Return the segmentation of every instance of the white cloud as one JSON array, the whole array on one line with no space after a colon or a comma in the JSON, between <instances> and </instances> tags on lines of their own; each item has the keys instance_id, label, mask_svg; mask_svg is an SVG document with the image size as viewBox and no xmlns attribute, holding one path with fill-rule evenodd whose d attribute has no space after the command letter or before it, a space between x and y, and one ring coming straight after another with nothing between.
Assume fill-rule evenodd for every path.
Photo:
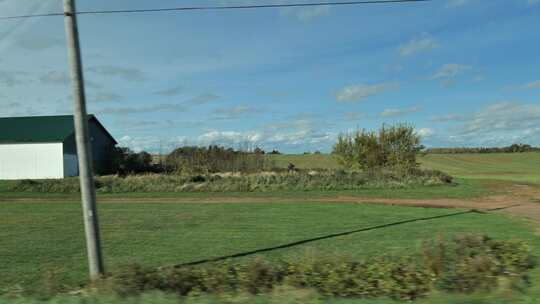
<instances>
[{"instance_id":1,"label":"white cloud","mask_svg":"<svg viewBox=\"0 0 540 304\"><path fill-rule=\"evenodd\" d=\"M486 80L486 77L483 75L478 75L474 77L473 80L473 81L478 82L480 82Z\"/></svg>"},{"instance_id":2,"label":"white cloud","mask_svg":"<svg viewBox=\"0 0 540 304\"><path fill-rule=\"evenodd\" d=\"M217 144L228 146L233 146L248 143L252 145L269 146L273 146L277 145L284 146L305 146L320 144L334 138L334 134L329 132L319 132L311 130L298 130L290 132L282 132L252 131L239 132L237 131L220 131L215 130L205 133L198 137L198 144L204 145Z\"/></svg>"},{"instance_id":3,"label":"white cloud","mask_svg":"<svg viewBox=\"0 0 540 304\"><path fill-rule=\"evenodd\" d=\"M532 82L525 85L525 88L530 89L535 89L540 88L540 80L539 80Z\"/></svg>"},{"instance_id":4,"label":"white cloud","mask_svg":"<svg viewBox=\"0 0 540 304\"><path fill-rule=\"evenodd\" d=\"M260 132L252 131L248 132L226 131L218 131L214 130L201 135L198 138L199 143L204 145L213 144L220 144L228 146L233 146L237 144L247 143L256 144L262 140L263 136Z\"/></svg>"},{"instance_id":5,"label":"white cloud","mask_svg":"<svg viewBox=\"0 0 540 304\"><path fill-rule=\"evenodd\" d=\"M475 113L464 116L462 120L453 127L450 128L450 140L456 143L459 143L476 146L487 145L506 145L519 142L533 144L537 145L540 144L540 105L523 104L512 102L500 102L488 106Z\"/></svg>"},{"instance_id":6,"label":"white cloud","mask_svg":"<svg viewBox=\"0 0 540 304\"><path fill-rule=\"evenodd\" d=\"M417 134L423 138L427 138L432 136L436 133L435 132L433 129L429 128L421 128L417 130Z\"/></svg>"},{"instance_id":7,"label":"white cloud","mask_svg":"<svg viewBox=\"0 0 540 304\"><path fill-rule=\"evenodd\" d=\"M536 89L540 88L540 80L537 80L522 84L511 85L508 85L503 87L504 90L519 90Z\"/></svg>"},{"instance_id":8,"label":"white cloud","mask_svg":"<svg viewBox=\"0 0 540 304\"><path fill-rule=\"evenodd\" d=\"M445 79L454 78L460 75L473 68L470 66L461 64L451 63L447 63L449 64L445 64L430 78L434 80L441 79Z\"/></svg>"},{"instance_id":9,"label":"white cloud","mask_svg":"<svg viewBox=\"0 0 540 304\"><path fill-rule=\"evenodd\" d=\"M330 6L326 5L321 5L323 6L319 6L300 8L286 8L281 10L281 16L291 16L302 22L310 21L315 19L321 17L328 15L330 11Z\"/></svg>"},{"instance_id":10,"label":"white cloud","mask_svg":"<svg viewBox=\"0 0 540 304\"><path fill-rule=\"evenodd\" d=\"M410 41L404 44L399 47L399 54L402 56L409 56L425 51L431 50L439 47L440 45L432 38L428 36L423 36L425 37L413 39Z\"/></svg>"},{"instance_id":11,"label":"white cloud","mask_svg":"<svg viewBox=\"0 0 540 304\"><path fill-rule=\"evenodd\" d=\"M447 8L451 8L460 7L465 5L471 2L470 0L448 0L447 4L446 5Z\"/></svg>"},{"instance_id":12,"label":"white cloud","mask_svg":"<svg viewBox=\"0 0 540 304\"><path fill-rule=\"evenodd\" d=\"M365 113L359 112L347 112L343 114L345 120L350 121L354 121L363 120L369 118L369 115Z\"/></svg>"},{"instance_id":13,"label":"white cloud","mask_svg":"<svg viewBox=\"0 0 540 304\"><path fill-rule=\"evenodd\" d=\"M328 132L320 132L309 130L299 130L299 131L288 133L278 133L269 138L267 142L274 144L279 144L292 146L313 145L317 145L322 143L326 143L333 140L335 134Z\"/></svg>"},{"instance_id":14,"label":"white cloud","mask_svg":"<svg viewBox=\"0 0 540 304\"><path fill-rule=\"evenodd\" d=\"M185 136L171 137L164 139L153 136L145 136L139 137L124 135L118 139L119 146L124 147L128 147L132 150L136 152L144 151L156 153L167 153L180 146L184 146L190 144Z\"/></svg>"},{"instance_id":15,"label":"white cloud","mask_svg":"<svg viewBox=\"0 0 540 304\"><path fill-rule=\"evenodd\" d=\"M243 117L247 115L255 115L259 113L262 113L261 109L256 108L247 106L239 105L240 106L236 106L228 108L220 108L213 111L214 117L214 119L222 119L224 120L235 119Z\"/></svg>"},{"instance_id":16,"label":"white cloud","mask_svg":"<svg viewBox=\"0 0 540 304\"><path fill-rule=\"evenodd\" d=\"M185 89L183 85L178 85L176 86L162 90L155 92L155 94L165 96L174 96L179 95L183 93Z\"/></svg>"},{"instance_id":17,"label":"white cloud","mask_svg":"<svg viewBox=\"0 0 540 304\"><path fill-rule=\"evenodd\" d=\"M360 101L377 94L394 89L398 87L398 83L380 83L371 85L367 84L359 84L355 85L347 86L338 91L336 95L336 100L342 102L349 102Z\"/></svg>"},{"instance_id":18,"label":"white cloud","mask_svg":"<svg viewBox=\"0 0 540 304\"><path fill-rule=\"evenodd\" d=\"M194 105L200 105L215 101L215 100L219 99L219 96L211 93L203 93L187 100L185 103L187 104Z\"/></svg>"},{"instance_id":19,"label":"white cloud","mask_svg":"<svg viewBox=\"0 0 540 304\"><path fill-rule=\"evenodd\" d=\"M417 112L421 110L421 108L419 107L410 107L412 108L396 109L386 109L382 112L380 114L381 117L386 118L392 117L396 117L408 114Z\"/></svg>"},{"instance_id":20,"label":"white cloud","mask_svg":"<svg viewBox=\"0 0 540 304\"><path fill-rule=\"evenodd\" d=\"M429 119L432 122L454 122L466 120L468 118L464 115L452 114L446 114L448 115L436 116Z\"/></svg>"}]
</instances>

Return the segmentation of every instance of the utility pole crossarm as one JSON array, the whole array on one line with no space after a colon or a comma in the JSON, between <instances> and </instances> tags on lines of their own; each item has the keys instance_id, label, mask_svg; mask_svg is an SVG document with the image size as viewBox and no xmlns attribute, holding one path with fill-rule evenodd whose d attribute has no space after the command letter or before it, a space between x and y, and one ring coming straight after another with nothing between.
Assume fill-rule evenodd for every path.
<instances>
[{"instance_id":1,"label":"utility pole crossarm","mask_svg":"<svg viewBox=\"0 0 540 304\"><path fill-rule=\"evenodd\" d=\"M90 280L98 280L104 273L104 267L101 249L98 218L92 166L92 156L89 136L83 73L82 63L76 13L75 0L64 0L64 15L66 36L74 98L74 120L81 192L82 204L88 257Z\"/></svg>"}]
</instances>

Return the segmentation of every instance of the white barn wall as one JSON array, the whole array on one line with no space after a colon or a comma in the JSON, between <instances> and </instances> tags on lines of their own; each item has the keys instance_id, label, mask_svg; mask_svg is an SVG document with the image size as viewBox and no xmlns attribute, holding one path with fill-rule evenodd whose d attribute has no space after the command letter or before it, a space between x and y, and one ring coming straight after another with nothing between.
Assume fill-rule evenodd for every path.
<instances>
[{"instance_id":1,"label":"white barn wall","mask_svg":"<svg viewBox=\"0 0 540 304\"><path fill-rule=\"evenodd\" d=\"M0 144L0 179L6 180L25 179L39 179L64 178L64 166L63 147L62 143L30 143L28 144Z\"/></svg>"}]
</instances>

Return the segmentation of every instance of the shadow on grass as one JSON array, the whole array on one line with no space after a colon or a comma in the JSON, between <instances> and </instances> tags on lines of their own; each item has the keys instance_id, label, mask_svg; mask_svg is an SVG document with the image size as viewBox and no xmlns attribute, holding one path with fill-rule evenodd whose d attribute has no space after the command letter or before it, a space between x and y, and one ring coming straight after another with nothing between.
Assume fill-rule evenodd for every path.
<instances>
[{"instance_id":1,"label":"shadow on grass","mask_svg":"<svg viewBox=\"0 0 540 304\"><path fill-rule=\"evenodd\" d=\"M376 230L410 223L433 220L470 214L476 213L477 214L485 214L490 212L499 211L519 206L521 205L518 204L497 208L481 210L474 209L442 215L427 217L404 220L395 222L358 229L311 238L275 246L248 251L220 257L211 258L179 264L172 266L175 268L198 265L212 262L216 262L226 260L232 258L244 257L257 254L283 249L289 248L305 244L319 241L353 234L361 232Z\"/></svg>"}]
</instances>

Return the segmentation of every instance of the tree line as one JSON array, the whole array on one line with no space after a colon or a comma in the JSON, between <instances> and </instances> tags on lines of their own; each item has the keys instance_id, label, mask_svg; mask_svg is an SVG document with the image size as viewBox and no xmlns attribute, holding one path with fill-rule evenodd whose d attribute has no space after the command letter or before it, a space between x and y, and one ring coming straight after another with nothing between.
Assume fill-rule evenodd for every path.
<instances>
[{"instance_id":1,"label":"tree line","mask_svg":"<svg viewBox=\"0 0 540 304\"><path fill-rule=\"evenodd\" d=\"M526 144L514 144L504 147L466 147L444 148L430 148L423 151L424 153L429 154L454 154L477 153L517 153L536 152L540 152L540 147L536 147Z\"/></svg>"},{"instance_id":2,"label":"tree line","mask_svg":"<svg viewBox=\"0 0 540 304\"><path fill-rule=\"evenodd\" d=\"M147 152L135 152L128 148L124 147L115 147L110 156L111 162L107 174L116 174L123 175L145 173L164 173L187 174L203 174L223 172L258 172L273 166L273 162L266 158L264 154L281 154L275 149L268 153L260 148L257 147L251 151L244 151L215 145L211 145L206 147L192 146L185 146L177 148L165 156L160 155L154 156Z\"/></svg>"}]
</instances>

